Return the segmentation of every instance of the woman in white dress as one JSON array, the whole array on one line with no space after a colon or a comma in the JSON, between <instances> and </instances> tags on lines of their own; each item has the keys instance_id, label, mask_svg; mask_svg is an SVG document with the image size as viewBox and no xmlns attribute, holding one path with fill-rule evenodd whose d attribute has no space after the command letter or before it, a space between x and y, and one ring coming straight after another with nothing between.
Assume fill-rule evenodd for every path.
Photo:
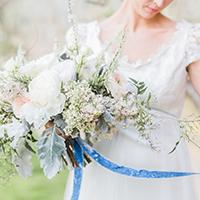
<instances>
[{"instance_id":1,"label":"woman in white dress","mask_svg":"<svg viewBox=\"0 0 200 200\"><path fill-rule=\"evenodd\" d=\"M183 107L187 78L189 77L196 91L200 94L200 24L193 24L184 20L176 22L161 14L161 11L169 5L173 0L124 0L120 8L110 17L103 22L93 21L89 23L79 24L78 28L82 42L86 44L93 49L94 53L98 54L115 35L126 26L126 41L123 46L122 54L119 63L119 67L115 70L114 75L117 75L128 88L129 77L145 82L149 89L156 98L151 107L162 110L171 116L180 117ZM181 134L179 127L175 121L166 117L161 120L159 126L152 133L152 142L159 146L160 152L152 150L151 146L142 138L138 137L138 134L134 127L128 128L121 128L111 141L103 141L95 146L96 150L112 161L122 165L138 169L176 171L191 171L190 164L190 159L187 150L185 141L181 142L176 151L171 154L167 154L174 146ZM84 170L83 180L79 200L189 200L197 200L193 184L193 177L184 177L169 179L144 179L132 178L116 174L100 166L96 163L92 161ZM65 196L65 200L69 200L71 196L73 188L73 172L70 172L67 182L67 186ZM73 39L71 31L68 31L67 38L69 44ZM112 51L107 54L112 56Z\"/></svg>"}]
</instances>

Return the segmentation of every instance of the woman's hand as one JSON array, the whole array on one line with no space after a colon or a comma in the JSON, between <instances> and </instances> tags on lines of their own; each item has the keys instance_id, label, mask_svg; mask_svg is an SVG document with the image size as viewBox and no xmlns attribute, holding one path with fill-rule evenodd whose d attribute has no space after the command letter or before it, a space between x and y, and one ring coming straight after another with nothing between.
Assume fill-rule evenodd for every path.
<instances>
[{"instance_id":1,"label":"woman's hand","mask_svg":"<svg viewBox=\"0 0 200 200\"><path fill-rule=\"evenodd\" d=\"M188 74L191 82L194 88L199 95L200 95L200 61L196 61L198 62L194 62L188 66Z\"/></svg>"}]
</instances>

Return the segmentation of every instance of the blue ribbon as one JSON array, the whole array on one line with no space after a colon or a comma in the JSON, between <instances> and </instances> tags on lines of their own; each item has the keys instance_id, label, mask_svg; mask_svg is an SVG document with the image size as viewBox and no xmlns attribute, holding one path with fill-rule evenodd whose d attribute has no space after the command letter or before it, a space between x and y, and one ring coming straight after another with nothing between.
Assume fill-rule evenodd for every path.
<instances>
[{"instance_id":1,"label":"blue ribbon","mask_svg":"<svg viewBox=\"0 0 200 200\"><path fill-rule=\"evenodd\" d=\"M73 189L73 193L71 199L72 200L78 200L79 198L81 186L83 174L83 169L81 168L75 168L74 170L74 174Z\"/></svg>"},{"instance_id":2,"label":"blue ribbon","mask_svg":"<svg viewBox=\"0 0 200 200\"><path fill-rule=\"evenodd\" d=\"M77 160L78 166L82 168L84 164L84 160L83 151L82 147L80 145L77 140L73 140L74 154L76 162Z\"/></svg>"},{"instance_id":3,"label":"blue ribbon","mask_svg":"<svg viewBox=\"0 0 200 200\"><path fill-rule=\"evenodd\" d=\"M77 160L78 168L77 166L74 170L74 174L73 189L73 193L71 199L72 200L78 200L79 198L79 197L81 186L83 174L83 169L84 161L83 154L83 150L82 148L76 140L73 140L74 154L76 162Z\"/></svg>"},{"instance_id":4,"label":"blue ribbon","mask_svg":"<svg viewBox=\"0 0 200 200\"><path fill-rule=\"evenodd\" d=\"M87 144L82 140L80 138L76 138L75 141L76 146L77 144L75 151L75 156L76 154L76 150L78 151L77 156L80 152L80 148L81 150L81 154L85 153L88 155L99 164L104 167L113 172L124 175L132 177L143 178L148 178L146 179L152 178L156 179L165 178L170 178L181 177L185 176L198 175L199 173L184 172L164 171L152 171L141 169L143 170L138 170L124 166L121 166L117 164L110 161L104 157L93 148ZM74 185L73 192L71 200L78 200L80 193L82 179L83 173L83 166L82 164L82 168L75 168L74 177Z\"/></svg>"}]
</instances>

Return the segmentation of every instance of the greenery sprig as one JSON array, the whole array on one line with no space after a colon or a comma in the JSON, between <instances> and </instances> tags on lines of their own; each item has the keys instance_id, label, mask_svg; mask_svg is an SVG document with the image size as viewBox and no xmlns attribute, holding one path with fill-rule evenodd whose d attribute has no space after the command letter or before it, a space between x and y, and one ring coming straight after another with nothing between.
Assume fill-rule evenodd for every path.
<instances>
[{"instance_id":1,"label":"greenery sprig","mask_svg":"<svg viewBox=\"0 0 200 200\"><path fill-rule=\"evenodd\" d=\"M177 148L181 141L184 139L189 142L190 142L198 148L200 148L200 134L199 136L200 130L200 116L191 115L187 117L187 118L179 120L178 121L181 132L181 134L178 141L176 142L175 147L168 153L170 154L174 152Z\"/></svg>"}]
</instances>

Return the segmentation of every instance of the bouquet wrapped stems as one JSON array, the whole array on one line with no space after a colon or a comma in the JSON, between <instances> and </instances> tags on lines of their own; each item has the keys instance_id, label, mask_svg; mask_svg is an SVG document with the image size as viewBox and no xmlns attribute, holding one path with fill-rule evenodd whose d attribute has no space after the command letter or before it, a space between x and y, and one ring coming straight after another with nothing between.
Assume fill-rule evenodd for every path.
<instances>
[{"instance_id":1,"label":"bouquet wrapped stems","mask_svg":"<svg viewBox=\"0 0 200 200\"><path fill-rule=\"evenodd\" d=\"M70 160L70 165L72 165L73 168L76 168L81 167L78 163L75 158L74 145L73 146L74 140L71 135L68 134L68 135L62 130L60 129L62 128L57 127L53 121L52 119L51 121L49 121L45 124L45 128L48 129L54 127L56 128L56 134L64 139L65 141L66 152ZM83 154L84 158L84 165L85 165L91 162L91 160L87 154L85 153ZM67 167L69 164L68 162L62 154L62 158L64 162L66 165Z\"/></svg>"}]
</instances>

